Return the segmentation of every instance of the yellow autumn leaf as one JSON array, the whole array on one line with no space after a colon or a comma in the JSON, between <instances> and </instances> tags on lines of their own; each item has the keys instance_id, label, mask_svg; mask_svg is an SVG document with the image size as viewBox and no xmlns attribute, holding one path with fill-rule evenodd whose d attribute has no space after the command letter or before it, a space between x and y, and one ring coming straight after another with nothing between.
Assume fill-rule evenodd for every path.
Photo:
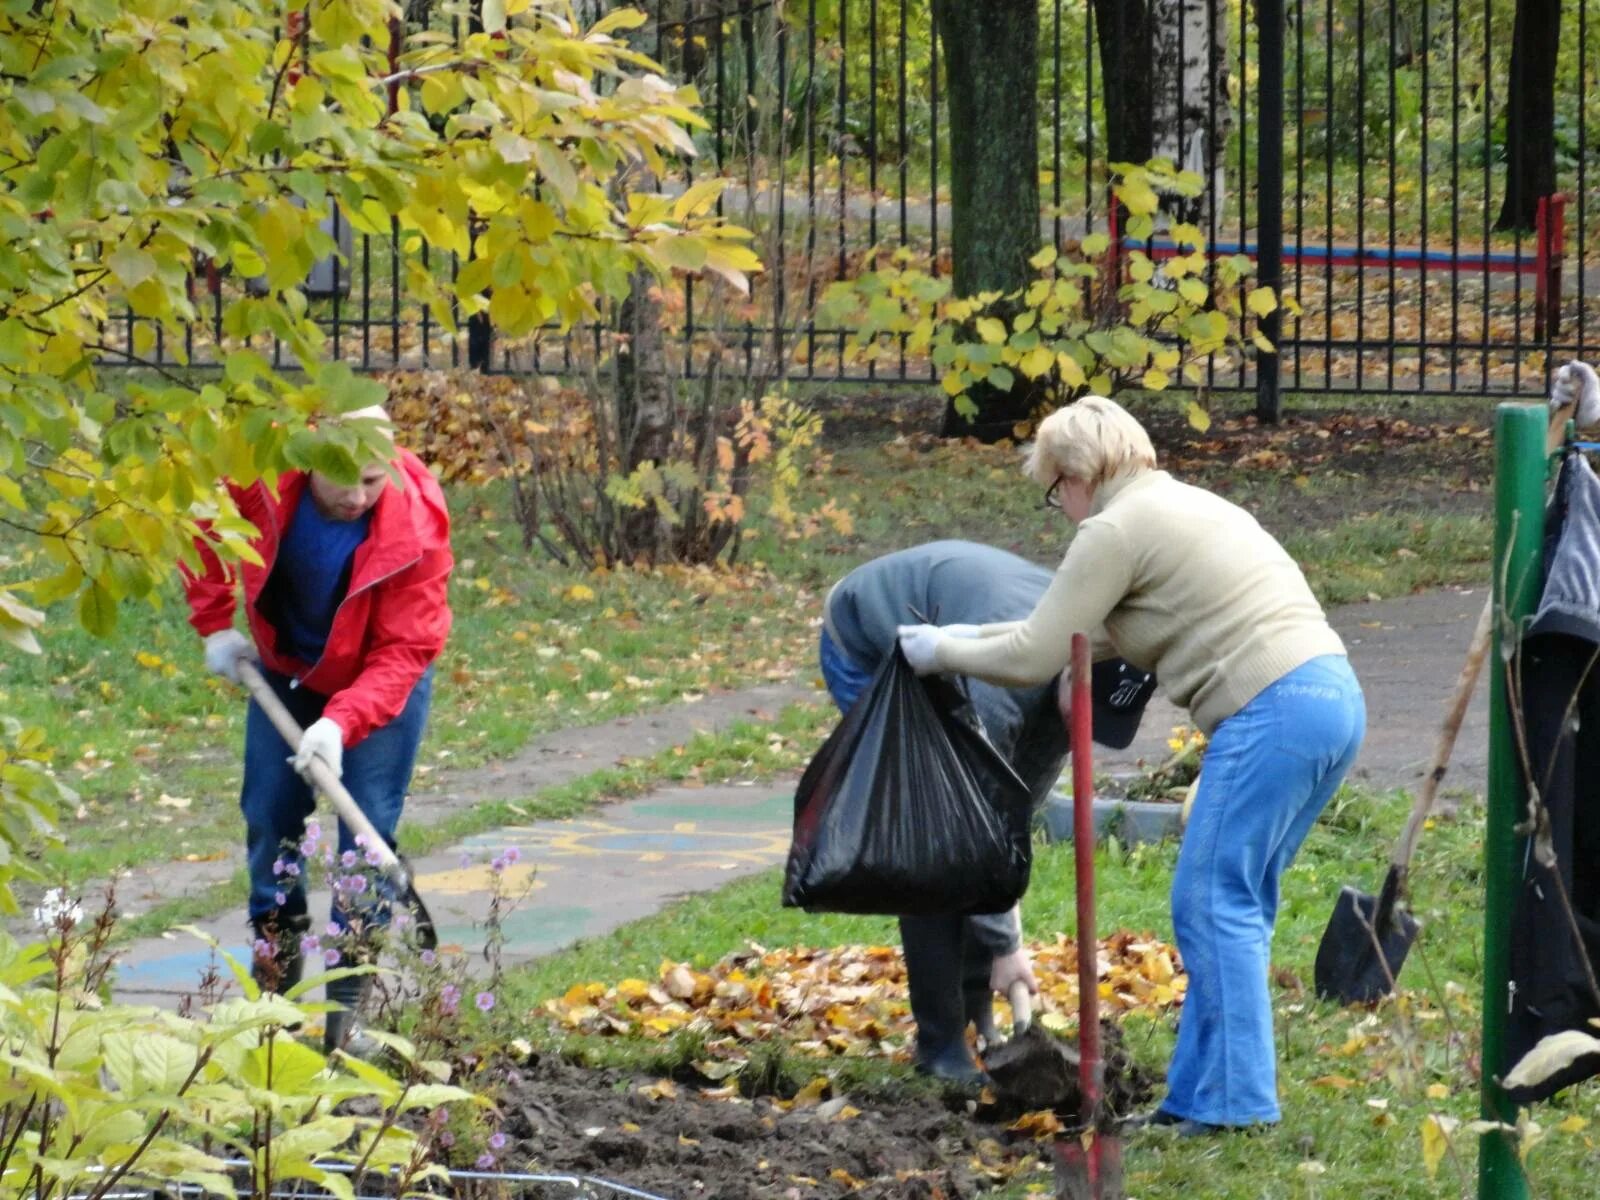
<instances>
[{"instance_id":1,"label":"yellow autumn leaf","mask_svg":"<svg viewBox=\"0 0 1600 1200\"><path fill-rule=\"evenodd\" d=\"M999 319L991 317L979 318L975 325L980 338L987 344L996 345L1003 343L1007 337L1006 325Z\"/></svg>"},{"instance_id":2,"label":"yellow autumn leaf","mask_svg":"<svg viewBox=\"0 0 1600 1200\"><path fill-rule=\"evenodd\" d=\"M1202 433L1208 431L1211 425L1211 417L1205 408L1191 399L1186 406L1186 418L1191 427Z\"/></svg>"},{"instance_id":3,"label":"yellow autumn leaf","mask_svg":"<svg viewBox=\"0 0 1600 1200\"><path fill-rule=\"evenodd\" d=\"M1426 1090L1427 1097L1431 1099L1441 1099L1446 1098L1449 1094L1449 1090L1448 1086L1442 1083L1435 1083L1429 1085Z\"/></svg>"},{"instance_id":4,"label":"yellow autumn leaf","mask_svg":"<svg viewBox=\"0 0 1600 1200\"><path fill-rule=\"evenodd\" d=\"M563 595L566 600L574 602L592 602L595 598L595 592L585 584L574 584L569 587Z\"/></svg>"},{"instance_id":5,"label":"yellow autumn leaf","mask_svg":"<svg viewBox=\"0 0 1600 1200\"><path fill-rule=\"evenodd\" d=\"M1033 348L1022 356L1018 365L1025 376L1030 379L1037 379L1051 369L1056 357L1048 347L1042 345Z\"/></svg>"},{"instance_id":6,"label":"yellow autumn leaf","mask_svg":"<svg viewBox=\"0 0 1600 1200\"><path fill-rule=\"evenodd\" d=\"M1263 286L1253 289L1246 298L1246 304L1249 310L1258 317L1265 317L1277 309L1278 301L1272 288Z\"/></svg>"},{"instance_id":7,"label":"yellow autumn leaf","mask_svg":"<svg viewBox=\"0 0 1600 1200\"><path fill-rule=\"evenodd\" d=\"M140 651L135 654L135 660L141 667L154 670L163 667L164 660L158 655L145 651Z\"/></svg>"},{"instance_id":8,"label":"yellow autumn leaf","mask_svg":"<svg viewBox=\"0 0 1600 1200\"><path fill-rule=\"evenodd\" d=\"M1154 367L1146 369L1142 379L1142 384L1145 389L1153 391L1159 391L1165 389L1169 382L1169 376L1163 371Z\"/></svg>"},{"instance_id":9,"label":"yellow autumn leaf","mask_svg":"<svg viewBox=\"0 0 1600 1200\"><path fill-rule=\"evenodd\" d=\"M1574 1133L1582 1131L1589 1124L1589 1120L1581 1115L1573 1114L1564 1119L1555 1126L1557 1130L1564 1133Z\"/></svg>"},{"instance_id":10,"label":"yellow autumn leaf","mask_svg":"<svg viewBox=\"0 0 1600 1200\"><path fill-rule=\"evenodd\" d=\"M1434 1114L1430 1114L1424 1119L1421 1132L1423 1162L1429 1178L1435 1178L1439 1164L1450 1147L1450 1134L1457 1124L1454 1119Z\"/></svg>"},{"instance_id":11,"label":"yellow autumn leaf","mask_svg":"<svg viewBox=\"0 0 1600 1200\"><path fill-rule=\"evenodd\" d=\"M799 1091L795 1096L792 1103L795 1108L802 1108L814 1106L820 1102L831 1087L831 1080L826 1076L816 1076Z\"/></svg>"},{"instance_id":12,"label":"yellow autumn leaf","mask_svg":"<svg viewBox=\"0 0 1600 1200\"><path fill-rule=\"evenodd\" d=\"M1056 257L1056 248L1052 245L1044 245L1029 260L1029 265L1036 270L1041 270L1053 263Z\"/></svg>"}]
</instances>

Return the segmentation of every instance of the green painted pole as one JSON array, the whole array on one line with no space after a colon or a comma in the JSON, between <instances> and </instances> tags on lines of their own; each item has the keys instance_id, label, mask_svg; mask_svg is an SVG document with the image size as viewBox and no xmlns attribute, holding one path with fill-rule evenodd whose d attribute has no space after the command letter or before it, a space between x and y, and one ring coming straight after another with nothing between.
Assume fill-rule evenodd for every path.
<instances>
[{"instance_id":1,"label":"green painted pole","mask_svg":"<svg viewBox=\"0 0 1600 1200\"><path fill-rule=\"evenodd\" d=\"M1514 830L1525 806L1525 784L1511 719L1508 665L1502 640L1509 634L1513 637L1537 601L1547 470L1546 434L1549 410L1543 405L1502 403L1496 414L1496 445L1494 575L1495 622L1491 680L1488 811L1485 832L1484 1002L1483 1006L1481 1112L1484 1119L1515 1123L1516 1107L1494 1081L1508 1066L1503 1062L1508 1003L1510 925L1517 882L1520 840ZM1526 1200L1528 1193L1513 1140L1499 1131L1479 1136L1479 1200Z\"/></svg>"}]
</instances>

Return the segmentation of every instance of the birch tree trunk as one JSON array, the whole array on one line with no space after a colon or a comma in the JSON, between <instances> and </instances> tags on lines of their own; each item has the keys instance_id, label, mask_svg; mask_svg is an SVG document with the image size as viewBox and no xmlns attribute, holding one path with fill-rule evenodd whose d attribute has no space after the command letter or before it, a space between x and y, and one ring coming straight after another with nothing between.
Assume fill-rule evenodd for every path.
<instances>
[{"instance_id":1,"label":"birch tree trunk","mask_svg":"<svg viewBox=\"0 0 1600 1200\"><path fill-rule=\"evenodd\" d=\"M1225 186L1225 145L1231 125L1227 88L1228 48L1226 19L1221 0L1151 0L1150 21L1152 36L1152 128L1153 156L1170 159L1179 168L1196 172L1206 180L1206 190L1193 200L1169 198L1168 210L1175 219L1190 221L1207 231L1212 214L1219 212Z\"/></svg>"}]
</instances>

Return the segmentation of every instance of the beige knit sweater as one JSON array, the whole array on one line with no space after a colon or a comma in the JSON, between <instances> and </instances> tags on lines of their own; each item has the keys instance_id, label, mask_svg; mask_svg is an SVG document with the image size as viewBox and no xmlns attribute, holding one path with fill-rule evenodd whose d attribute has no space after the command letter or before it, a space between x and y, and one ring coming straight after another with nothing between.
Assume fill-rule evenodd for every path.
<instances>
[{"instance_id":1,"label":"beige knit sweater","mask_svg":"<svg viewBox=\"0 0 1600 1200\"><path fill-rule=\"evenodd\" d=\"M1097 658L1118 655L1157 675L1162 691L1208 735L1265 687L1315 657L1346 652L1294 561L1248 512L1212 493L1177 481L1164 471L1142 470L1110 480L1096 492L1095 512L1082 523L1047 591L1027 620L983 627L977 639L942 638L938 644L937 667L1010 687L1047 681L1068 664L1071 634L1083 631L1095 639Z\"/></svg>"}]
</instances>

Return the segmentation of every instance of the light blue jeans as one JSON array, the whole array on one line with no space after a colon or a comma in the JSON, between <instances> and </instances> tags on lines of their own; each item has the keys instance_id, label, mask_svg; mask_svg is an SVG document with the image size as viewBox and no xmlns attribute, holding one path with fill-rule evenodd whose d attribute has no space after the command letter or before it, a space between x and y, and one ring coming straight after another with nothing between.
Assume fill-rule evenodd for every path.
<instances>
[{"instance_id":1,"label":"light blue jeans","mask_svg":"<svg viewBox=\"0 0 1600 1200\"><path fill-rule=\"evenodd\" d=\"M1217 1125L1242 1125L1279 1120L1271 1001L1268 988L1269 956L1283 873L1356 757L1365 732L1365 705L1361 689L1345 656L1325 656L1310 661L1270 685L1216 728L1205 754L1199 785L1179 855L1171 896L1174 930L1189 981L1162 1109L1176 1116Z\"/></svg>"}]
</instances>

